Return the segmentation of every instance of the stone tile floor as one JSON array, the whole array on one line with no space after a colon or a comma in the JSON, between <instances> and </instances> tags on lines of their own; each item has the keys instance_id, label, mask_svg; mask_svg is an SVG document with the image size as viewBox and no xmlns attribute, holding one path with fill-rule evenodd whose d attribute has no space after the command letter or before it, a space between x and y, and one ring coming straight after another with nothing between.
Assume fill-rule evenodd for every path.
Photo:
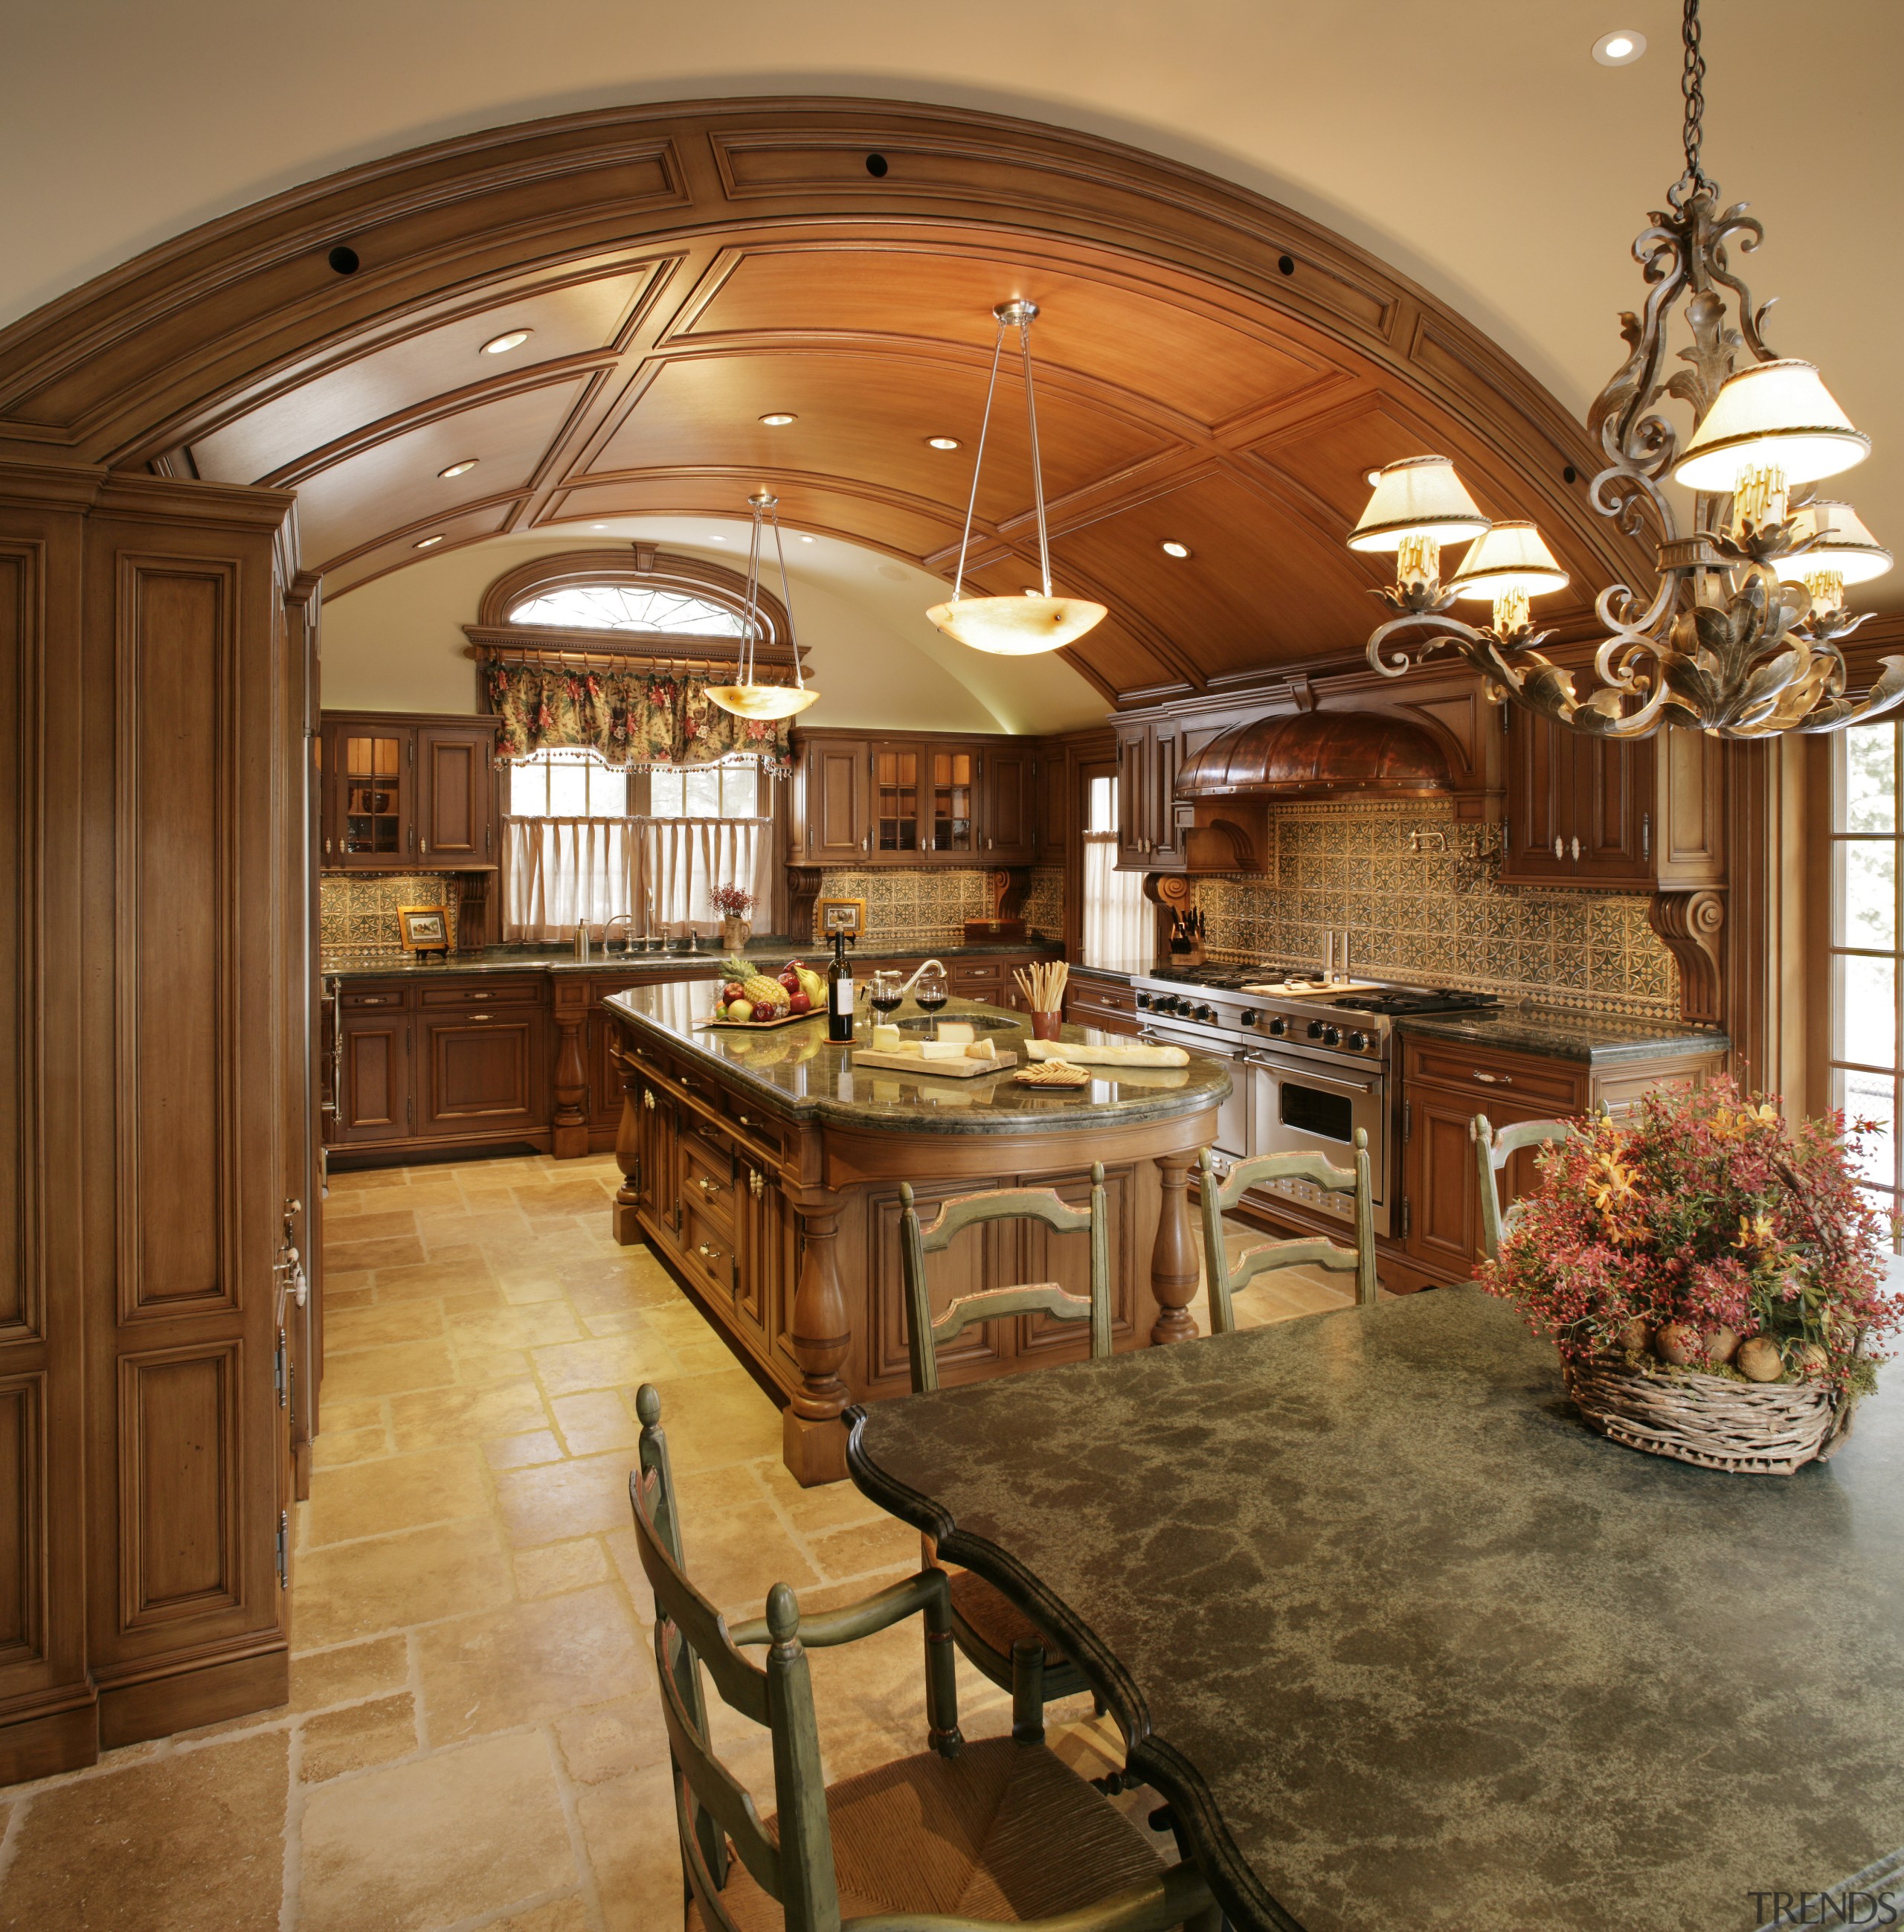
<instances>
[{"instance_id":1,"label":"stone tile floor","mask_svg":"<svg viewBox=\"0 0 1904 1932\"><path fill-rule=\"evenodd\" d=\"M328 1357L311 1498L296 1510L291 1592L292 1701L235 1722L111 1752L88 1770L0 1792L0 1932L671 1932L680 1924L680 1882L647 1621L626 1496L638 1382L658 1385L696 1578L733 1616L757 1616L770 1583L790 1582L811 1608L853 1598L916 1566L918 1538L843 1485L802 1492L780 1466L778 1414L645 1250L618 1248L607 1232L613 1162L529 1158L337 1175L325 1209ZM923 1748L920 1640L911 1624L812 1660L829 1776L840 1777ZM1081 1698L1051 1707L1053 1745L1091 1775L1122 1761L1115 1730ZM1239 1322L1254 1324L1346 1303L1329 1277L1266 1277L1239 1300ZM961 1664L961 1721L973 1737L1009 1729L1008 1700ZM763 1733L724 1713L718 1730L736 1770L771 1798Z\"/></svg>"}]
</instances>

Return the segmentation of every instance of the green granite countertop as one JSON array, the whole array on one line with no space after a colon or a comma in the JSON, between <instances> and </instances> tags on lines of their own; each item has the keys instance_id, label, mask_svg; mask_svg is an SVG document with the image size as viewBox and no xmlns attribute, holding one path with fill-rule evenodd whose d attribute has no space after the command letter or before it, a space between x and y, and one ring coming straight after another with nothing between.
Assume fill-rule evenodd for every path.
<instances>
[{"instance_id":1,"label":"green granite countertop","mask_svg":"<svg viewBox=\"0 0 1904 1932\"><path fill-rule=\"evenodd\" d=\"M1726 1049L1730 1041L1723 1032L1675 1020L1636 1018L1533 1004L1509 1005L1483 1011L1407 1017L1396 1021L1396 1031L1407 1035L1605 1065L1661 1055L1690 1054Z\"/></svg>"},{"instance_id":2,"label":"green granite countertop","mask_svg":"<svg viewBox=\"0 0 1904 1932\"><path fill-rule=\"evenodd\" d=\"M703 982L638 988L609 997L604 1005L634 1030L657 1036L677 1054L757 1097L766 1108L796 1119L855 1126L950 1134L1072 1132L1098 1124L1120 1126L1171 1119L1216 1106L1231 1090L1230 1072L1225 1062L1195 1055L1183 1068L1131 1068L1076 1089L1043 1090L1019 1086L1005 1073L967 1078L853 1067L851 1049L826 1040L825 1016L770 1031L745 1032L697 1028L714 1006L714 988ZM1021 1066L1027 1028L1020 1016L974 1001L952 999L940 1018L982 1018L1005 1023L990 1030L1001 1058ZM1077 1042L1109 1036L1067 1024L1061 1037ZM870 1023L862 1018L856 1030L858 1046L868 1045ZM896 1016L902 1020L919 1016L910 1001Z\"/></svg>"},{"instance_id":3,"label":"green granite countertop","mask_svg":"<svg viewBox=\"0 0 1904 1932\"><path fill-rule=\"evenodd\" d=\"M370 953L340 950L323 955L319 970L324 976L358 980L412 974L437 976L544 970L550 972L652 971L659 976L698 972L713 977L726 955L720 948L705 945L696 952L604 953L597 946L587 962L575 960L568 946L514 945L493 946L480 952L451 954L445 961L421 961L412 956ZM1062 950L1056 940L1030 938L1022 940L975 942L933 947L895 940L869 942L852 950L854 962L935 957L945 960L988 956L1056 954ZM745 956L751 963L777 970L793 956L823 970L831 948L818 940L798 951L787 942L771 938L751 941Z\"/></svg>"}]
</instances>

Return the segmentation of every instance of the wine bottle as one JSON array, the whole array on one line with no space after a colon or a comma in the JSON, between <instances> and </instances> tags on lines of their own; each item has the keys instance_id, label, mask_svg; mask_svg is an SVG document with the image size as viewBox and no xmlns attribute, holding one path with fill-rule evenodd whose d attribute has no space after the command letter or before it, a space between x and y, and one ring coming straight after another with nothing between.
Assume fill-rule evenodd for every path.
<instances>
[{"instance_id":1,"label":"wine bottle","mask_svg":"<svg viewBox=\"0 0 1904 1932\"><path fill-rule=\"evenodd\" d=\"M834 934L834 956L828 969L828 1036L829 1042L847 1043L853 1038L855 990L850 967L845 954L849 935L843 931L836 931Z\"/></svg>"}]
</instances>

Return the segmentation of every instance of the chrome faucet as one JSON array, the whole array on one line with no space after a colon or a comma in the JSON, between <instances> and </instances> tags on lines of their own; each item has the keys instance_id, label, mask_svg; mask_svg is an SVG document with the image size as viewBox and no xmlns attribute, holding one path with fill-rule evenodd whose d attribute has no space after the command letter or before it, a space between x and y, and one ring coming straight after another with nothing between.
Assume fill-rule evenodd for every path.
<instances>
[{"instance_id":1,"label":"chrome faucet","mask_svg":"<svg viewBox=\"0 0 1904 1932\"><path fill-rule=\"evenodd\" d=\"M624 956L633 954L634 915L631 912L625 911L611 916L604 924L601 938L603 956L607 958L612 950L609 941L613 929L616 925L625 923L628 928L624 947Z\"/></svg>"},{"instance_id":2,"label":"chrome faucet","mask_svg":"<svg viewBox=\"0 0 1904 1932\"><path fill-rule=\"evenodd\" d=\"M910 992L916 982L928 970L936 968L943 975L946 971L942 963L934 958L925 961L904 981L900 988L901 995Z\"/></svg>"}]
</instances>

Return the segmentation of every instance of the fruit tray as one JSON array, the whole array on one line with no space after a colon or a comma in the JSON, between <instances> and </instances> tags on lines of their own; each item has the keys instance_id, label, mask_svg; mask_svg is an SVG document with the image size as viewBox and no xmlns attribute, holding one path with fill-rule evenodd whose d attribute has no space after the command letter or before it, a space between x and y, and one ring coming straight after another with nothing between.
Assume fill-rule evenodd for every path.
<instances>
[{"instance_id":1,"label":"fruit tray","mask_svg":"<svg viewBox=\"0 0 1904 1932\"><path fill-rule=\"evenodd\" d=\"M772 1021L762 1022L751 1020L740 1022L709 1018L693 1022L695 1028L751 1034L763 1034L795 1024L826 1018L824 1009L814 1008L803 1014L791 1015Z\"/></svg>"}]
</instances>

